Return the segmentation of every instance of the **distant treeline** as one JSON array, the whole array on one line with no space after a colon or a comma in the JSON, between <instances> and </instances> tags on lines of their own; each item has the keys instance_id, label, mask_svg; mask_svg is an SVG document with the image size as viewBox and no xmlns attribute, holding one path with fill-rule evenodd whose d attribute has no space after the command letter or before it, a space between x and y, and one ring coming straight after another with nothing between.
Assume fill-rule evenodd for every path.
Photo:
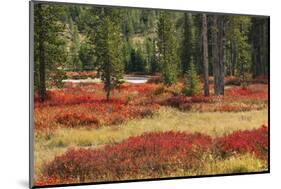
<instances>
[{"instance_id":1,"label":"distant treeline","mask_svg":"<svg viewBox=\"0 0 281 189\"><path fill-rule=\"evenodd\" d=\"M193 64L197 73L205 77L205 92L207 96L208 76L214 76L217 95L223 94L224 84L223 80L224 76L236 76L244 80L248 78L268 74L269 55L268 50L268 33L269 21L267 17L193 13L172 11L125 8L98 7L67 4L63 5L36 3L34 9L34 22L35 30L34 41L35 67L34 71L35 89L39 91L42 100L44 100L47 87L54 85L59 87L63 78L65 77L64 71L83 71L96 70L104 82L108 98L111 89L118 85L124 73L135 72L149 74L161 73L164 84L170 85L176 82L177 78L185 75Z\"/></svg>"}]
</instances>

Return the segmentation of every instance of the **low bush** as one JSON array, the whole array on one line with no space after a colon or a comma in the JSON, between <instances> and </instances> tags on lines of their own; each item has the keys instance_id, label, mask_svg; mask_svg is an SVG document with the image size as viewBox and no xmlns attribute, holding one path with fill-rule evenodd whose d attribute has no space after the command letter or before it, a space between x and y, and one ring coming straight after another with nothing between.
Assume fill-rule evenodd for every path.
<instances>
[{"instance_id":1,"label":"low bush","mask_svg":"<svg viewBox=\"0 0 281 189\"><path fill-rule=\"evenodd\" d=\"M107 145L102 148L97 149L85 148L76 149L72 148L62 155L56 157L43 168L43 177L39 179L39 184L48 184L49 180L60 183L81 182L94 182L110 180L117 180L139 178L158 178L162 176L169 175L176 171L181 170L191 173L204 174L202 171L211 169L212 174L215 170L209 166L220 160L227 167L226 160L233 157L234 158L249 154L255 156L265 162L268 156L268 129L265 125L260 128L252 130L236 131L231 134L221 137L212 139L210 136L198 133L192 134L177 132L159 132L142 134L141 136L131 137L121 143L113 145ZM243 163L243 170L241 166L234 166L229 170L225 170L222 166L215 174L224 173L218 171L244 172L247 167Z\"/></svg>"},{"instance_id":2,"label":"low bush","mask_svg":"<svg viewBox=\"0 0 281 189\"><path fill-rule=\"evenodd\" d=\"M185 76L185 84L183 89L182 92L185 96L194 96L200 94L200 79L198 75L197 74L196 68L195 68L194 64L191 64L188 71L187 72Z\"/></svg>"},{"instance_id":3,"label":"low bush","mask_svg":"<svg viewBox=\"0 0 281 189\"><path fill-rule=\"evenodd\" d=\"M151 177L158 177L164 174L168 174L177 167L180 167L184 169L195 169L203 165L203 155L210 147L212 139L208 136L200 134L190 134L170 132L163 133L149 133L136 137L131 137L125 141L119 144L111 146L110 145L106 146L102 149L69 149L64 155L56 157L44 170L45 177L58 178L62 180L73 179L77 179L81 181L105 180L109 178L117 180L127 177L132 177L135 175L145 175Z\"/></svg>"},{"instance_id":4,"label":"low bush","mask_svg":"<svg viewBox=\"0 0 281 189\"><path fill-rule=\"evenodd\" d=\"M77 127L87 125L93 125L97 128L98 126L99 128L100 122L94 115L88 114L83 113L81 114L71 112L69 113L63 113L56 116L56 121L61 124L67 125L70 127Z\"/></svg>"},{"instance_id":5,"label":"low bush","mask_svg":"<svg viewBox=\"0 0 281 189\"><path fill-rule=\"evenodd\" d=\"M231 156L236 154L251 153L262 159L267 159L268 157L268 129L264 124L261 128L248 131L237 131L232 133L232 134L216 139L215 144L217 150L223 158L224 157Z\"/></svg>"}]
</instances>

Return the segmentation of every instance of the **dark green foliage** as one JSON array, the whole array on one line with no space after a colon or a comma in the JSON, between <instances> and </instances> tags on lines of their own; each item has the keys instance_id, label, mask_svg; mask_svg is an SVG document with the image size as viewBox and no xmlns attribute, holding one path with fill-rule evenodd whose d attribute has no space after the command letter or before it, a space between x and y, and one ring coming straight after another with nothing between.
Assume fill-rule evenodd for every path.
<instances>
[{"instance_id":1,"label":"dark green foliage","mask_svg":"<svg viewBox=\"0 0 281 189\"><path fill-rule=\"evenodd\" d=\"M131 56L132 46L130 41L128 40L124 40L123 49L122 48L123 55L123 59L125 72L129 72L131 68Z\"/></svg>"},{"instance_id":2,"label":"dark green foliage","mask_svg":"<svg viewBox=\"0 0 281 189\"><path fill-rule=\"evenodd\" d=\"M82 68L81 62L79 58L80 40L79 41L78 29L76 25L74 25L71 17L69 17L68 30L69 30L71 43L69 51L69 65L71 66L72 70L75 70L80 71Z\"/></svg>"},{"instance_id":3,"label":"dark green foliage","mask_svg":"<svg viewBox=\"0 0 281 189\"><path fill-rule=\"evenodd\" d=\"M64 78L64 74L62 66L66 61L66 49L64 35L63 37L64 26L59 19L65 12L64 7L57 5L40 4L42 3L34 5L34 85L35 91L39 91L40 100L44 101L46 97L46 88L54 86L58 87L62 86L62 78Z\"/></svg>"},{"instance_id":4,"label":"dark green foliage","mask_svg":"<svg viewBox=\"0 0 281 189\"><path fill-rule=\"evenodd\" d=\"M110 8L101 8L97 14L99 17L99 21L97 27L95 38L95 50L97 58L98 71L104 84L104 89L106 93L106 99L109 100L111 90L121 84L121 80L123 77L123 69L124 69L122 53L122 38L120 34L121 30L120 25L120 13L118 10Z\"/></svg>"},{"instance_id":5,"label":"dark green foliage","mask_svg":"<svg viewBox=\"0 0 281 189\"><path fill-rule=\"evenodd\" d=\"M187 72L185 76L185 83L183 91L183 94L187 96L192 96L197 95L199 94L201 89L200 88L200 80L198 75L197 74L196 68L194 64L193 65L192 61Z\"/></svg>"},{"instance_id":6,"label":"dark green foliage","mask_svg":"<svg viewBox=\"0 0 281 189\"><path fill-rule=\"evenodd\" d=\"M157 60L156 51L156 44L155 40L153 40L152 47L152 56L150 62L151 63L150 66L150 70L152 74L154 74L159 71L160 68L159 67L158 58Z\"/></svg>"},{"instance_id":7,"label":"dark green foliage","mask_svg":"<svg viewBox=\"0 0 281 189\"><path fill-rule=\"evenodd\" d=\"M165 85L171 85L176 82L176 81L178 74L179 60L177 52L178 45L176 39L174 35L175 33L175 29L174 25L172 21L172 14L168 12L161 12L160 15L158 25L158 44L157 42L159 53L159 61L161 66L161 70L163 81Z\"/></svg>"},{"instance_id":8,"label":"dark green foliage","mask_svg":"<svg viewBox=\"0 0 281 189\"><path fill-rule=\"evenodd\" d=\"M131 63L129 69L132 72L145 72L146 68L145 61L142 53L140 49L132 49L131 52Z\"/></svg>"},{"instance_id":9,"label":"dark green foliage","mask_svg":"<svg viewBox=\"0 0 281 189\"><path fill-rule=\"evenodd\" d=\"M79 57L82 64L82 69L85 70L93 70L95 66L94 56L94 52L93 48L95 48L87 41L85 42L83 42L80 47L79 53Z\"/></svg>"},{"instance_id":10,"label":"dark green foliage","mask_svg":"<svg viewBox=\"0 0 281 189\"><path fill-rule=\"evenodd\" d=\"M193 47L193 51L192 56L193 54L193 60L194 64L197 68L198 69L198 73L201 74L203 73L203 67L202 60L203 62L203 58L202 54L203 54L202 48L203 50L202 43L202 30L201 32L202 24L202 15L200 14L196 14L194 15L193 16L193 26L194 32Z\"/></svg>"},{"instance_id":11,"label":"dark green foliage","mask_svg":"<svg viewBox=\"0 0 281 189\"><path fill-rule=\"evenodd\" d=\"M247 80L247 75L249 75L251 70L251 46L248 39L248 35L251 25L251 21L250 17L242 16L229 16L226 20L227 24L226 29L226 39L228 43L226 43L226 47L229 48L230 55L226 54L226 60L230 59L231 60L225 62L229 64L228 68L233 69L229 72L241 79L242 83L243 83Z\"/></svg>"},{"instance_id":12,"label":"dark green foliage","mask_svg":"<svg viewBox=\"0 0 281 189\"><path fill-rule=\"evenodd\" d=\"M193 53L193 49L194 47L193 42L194 38L193 33L194 33L192 28L193 26L193 21L191 13L184 13L184 24L183 28L184 32L183 33L183 37L181 53L181 70L183 74L186 73L191 62L192 57Z\"/></svg>"},{"instance_id":13,"label":"dark green foliage","mask_svg":"<svg viewBox=\"0 0 281 189\"><path fill-rule=\"evenodd\" d=\"M192 63L198 73L204 76L204 81L208 81L208 76L214 76L215 95L224 95L224 77L229 75L238 77L241 83L245 84L249 77L265 76L268 72L269 57L268 46L269 37L268 30L268 18L258 17L239 16L206 15L206 27L203 38L202 14L167 11L121 8L106 8L82 5L60 5L40 3L36 3L34 14L35 18L34 53L34 88L39 93L41 101L45 99L47 88L56 87L62 87L62 81L65 77L64 71L69 70L77 71L86 70L96 70L104 83L108 99L111 90L120 84L123 77L123 72L129 74L133 72L148 74L156 74L161 73L161 81L168 86L174 84L180 75L184 75ZM193 95L192 90L186 88L186 94ZM218 19L214 25L214 16Z\"/></svg>"},{"instance_id":14,"label":"dark green foliage","mask_svg":"<svg viewBox=\"0 0 281 189\"><path fill-rule=\"evenodd\" d=\"M268 47L269 41L269 36L268 32L269 28L269 20L268 18L264 18L252 17L251 20L252 25L251 26L249 33L249 41L250 39L252 50L251 48L252 66L253 77L261 76L265 76L268 74L269 46Z\"/></svg>"}]
</instances>

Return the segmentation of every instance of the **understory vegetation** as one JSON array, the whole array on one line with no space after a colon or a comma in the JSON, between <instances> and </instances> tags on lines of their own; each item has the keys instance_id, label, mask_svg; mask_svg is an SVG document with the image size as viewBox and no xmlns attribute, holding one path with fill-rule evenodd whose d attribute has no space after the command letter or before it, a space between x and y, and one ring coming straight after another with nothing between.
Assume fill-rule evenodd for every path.
<instances>
[{"instance_id":1,"label":"understory vegetation","mask_svg":"<svg viewBox=\"0 0 281 189\"><path fill-rule=\"evenodd\" d=\"M107 101L103 99L102 84L81 84L73 86L68 85L63 89L47 91L48 99L43 103L35 100L35 160L36 184L40 185L65 183L92 182L149 178L155 178L173 176L184 176L263 171L267 169L268 141L268 129L266 125L268 120L267 103L267 89L265 84L252 84L247 87L229 86L224 97L206 97L199 95L191 97L180 96L184 85L180 83L167 87L160 84L131 84L125 83L113 92L111 101Z\"/></svg>"}]
</instances>

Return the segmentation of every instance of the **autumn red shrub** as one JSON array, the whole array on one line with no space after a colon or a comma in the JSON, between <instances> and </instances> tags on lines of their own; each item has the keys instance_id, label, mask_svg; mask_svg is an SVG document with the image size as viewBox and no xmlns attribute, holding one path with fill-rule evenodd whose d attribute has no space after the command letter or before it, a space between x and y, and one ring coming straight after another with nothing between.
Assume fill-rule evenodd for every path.
<instances>
[{"instance_id":1,"label":"autumn red shrub","mask_svg":"<svg viewBox=\"0 0 281 189\"><path fill-rule=\"evenodd\" d=\"M263 75L255 77L252 81L252 83L257 83L268 84L268 76L266 75Z\"/></svg>"},{"instance_id":2,"label":"autumn red shrub","mask_svg":"<svg viewBox=\"0 0 281 189\"><path fill-rule=\"evenodd\" d=\"M47 177L62 179L78 179L80 181L88 181L86 180L97 181L111 178L116 180L128 177L132 177L138 175L145 175L151 177L158 177L164 174L167 174L178 167L189 169L197 168L203 164L202 154L208 152L213 140L208 136L200 134L188 134L177 132L166 132L164 133L149 133L136 137L132 137L121 143L113 146L109 145L101 149L70 149L64 154L57 157L44 168L44 176Z\"/></svg>"},{"instance_id":3,"label":"autumn red shrub","mask_svg":"<svg viewBox=\"0 0 281 189\"><path fill-rule=\"evenodd\" d=\"M106 126L120 124L127 120L135 119L136 118L151 117L158 108L159 110L159 105L151 103L143 104L127 104L119 99L112 99L108 101L102 99L100 100L96 100L88 103L76 104L65 106L49 106L37 108L35 109L34 114L35 119L34 119L36 131L43 131L47 129L51 129L53 130L60 127L70 128L79 127L90 127L97 128L101 126Z\"/></svg>"},{"instance_id":4,"label":"autumn red shrub","mask_svg":"<svg viewBox=\"0 0 281 189\"><path fill-rule=\"evenodd\" d=\"M163 102L161 103L164 105L170 106L173 107L178 107L176 108L180 107L180 105L184 104L189 103L191 102L191 98L189 97L184 96L180 95L176 96L173 96L167 99Z\"/></svg>"},{"instance_id":5,"label":"autumn red shrub","mask_svg":"<svg viewBox=\"0 0 281 189\"><path fill-rule=\"evenodd\" d=\"M252 91L249 89L245 87L233 87L225 90L225 95L234 96L248 96L252 94Z\"/></svg>"},{"instance_id":6,"label":"autumn red shrub","mask_svg":"<svg viewBox=\"0 0 281 189\"><path fill-rule=\"evenodd\" d=\"M267 159L268 155L268 130L267 126L264 125L260 128L252 130L240 131L236 131L226 136L222 137L216 139L215 144L217 150L220 154L220 155L224 157L243 153L252 153L256 155L258 157L263 159Z\"/></svg>"},{"instance_id":7,"label":"autumn red shrub","mask_svg":"<svg viewBox=\"0 0 281 189\"><path fill-rule=\"evenodd\" d=\"M203 168L208 161L213 161L213 158L220 159L224 159L234 155L239 155L247 153L251 153L262 159L268 158L268 127L263 125L262 127L254 130L237 131L225 136L213 139L209 136L198 133L192 134L171 131L167 132L146 133L140 136L132 137L118 144L112 145L107 145L100 149L90 148L70 149L62 155L56 157L43 168L43 177L36 182L39 185L44 185L62 183L97 181L131 179L141 176L143 178L158 178L164 175L168 175L178 169L190 170Z\"/></svg>"},{"instance_id":8,"label":"autumn red shrub","mask_svg":"<svg viewBox=\"0 0 281 189\"><path fill-rule=\"evenodd\" d=\"M266 97L267 99L267 87L265 86L262 87L264 88L263 90L259 89L260 90L256 90L252 87L250 86L248 87L233 87L225 90L225 94L226 96L237 97L242 97L244 96L248 98L262 98ZM254 86L253 84L252 86Z\"/></svg>"},{"instance_id":9,"label":"autumn red shrub","mask_svg":"<svg viewBox=\"0 0 281 189\"><path fill-rule=\"evenodd\" d=\"M91 124L92 126L99 127L100 123L100 122L93 114L89 114L81 113L81 114L73 112L68 112L66 113L58 114L55 118L58 123L62 124L67 125L70 127L76 127L80 126L87 125Z\"/></svg>"},{"instance_id":10,"label":"autumn red shrub","mask_svg":"<svg viewBox=\"0 0 281 189\"><path fill-rule=\"evenodd\" d=\"M140 84L130 84L124 83L126 84L122 84L119 88L118 86L118 89L124 91L129 91L131 92L136 91L142 94L145 94L150 93L159 87L159 85L157 84L152 83Z\"/></svg>"},{"instance_id":11,"label":"autumn red shrub","mask_svg":"<svg viewBox=\"0 0 281 189\"><path fill-rule=\"evenodd\" d=\"M211 102L211 97L206 97L201 95L199 96L192 96L191 98L191 102L196 103L206 103Z\"/></svg>"}]
</instances>

